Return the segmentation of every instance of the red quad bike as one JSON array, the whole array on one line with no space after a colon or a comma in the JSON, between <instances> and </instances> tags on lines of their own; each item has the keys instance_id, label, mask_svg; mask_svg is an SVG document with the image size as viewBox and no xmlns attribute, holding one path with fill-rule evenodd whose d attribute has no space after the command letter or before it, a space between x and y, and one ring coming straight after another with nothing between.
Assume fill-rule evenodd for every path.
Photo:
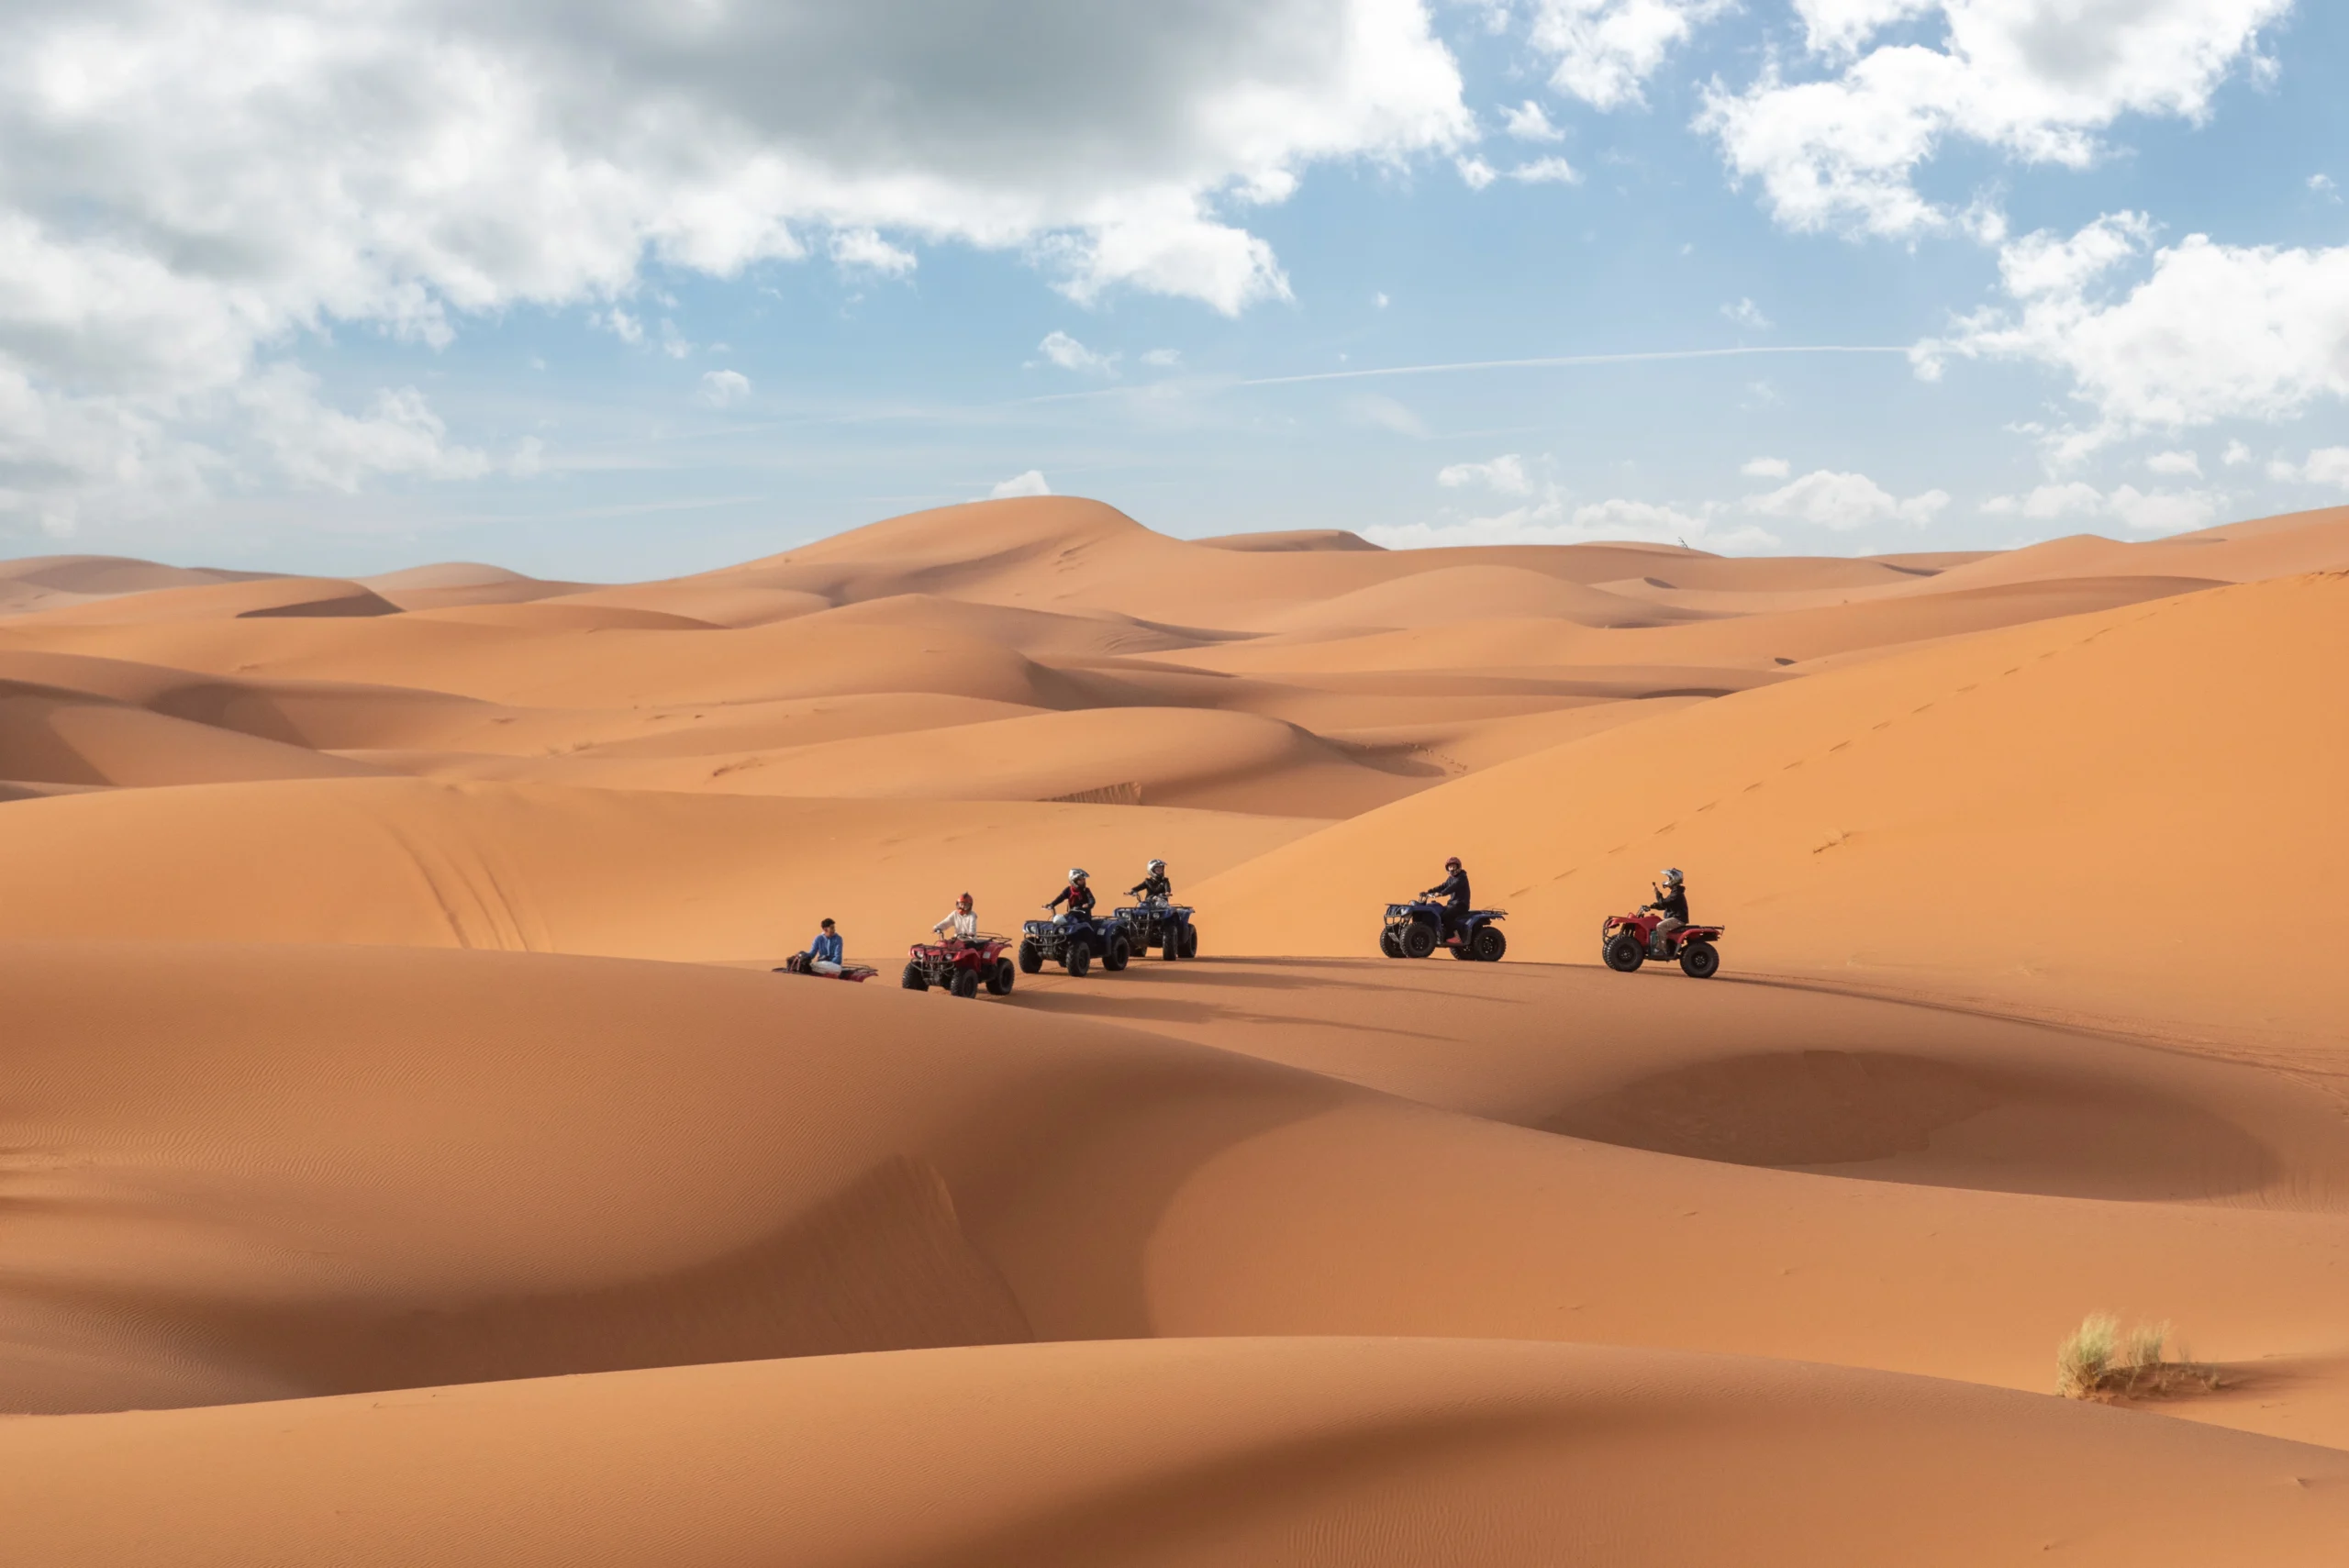
<instances>
[{"instance_id":1,"label":"red quad bike","mask_svg":"<svg viewBox=\"0 0 2349 1568\"><path fill-rule=\"evenodd\" d=\"M875 976L879 972L871 966L857 964L844 964L839 975L827 975L808 966L807 953L796 953L787 959L785 964L773 972L777 973L787 973L861 983Z\"/></svg>"},{"instance_id":2,"label":"red quad bike","mask_svg":"<svg viewBox=\"0 0 2349 1568\"><path fill-rule=\"evenodd\" d=\"M903 989L919 992L937 985L962 998L975 998L983 985L992 995L999 996L1011 993L1017 974L1012 960L1007 955L1008 939L985 934L968 940L951 938L941 942L911 944L902 977Z\"/></svg>"},{"instance_id":3,"label":"red quad bike","mask_svg":"<svg viewBox=\"0 0 2349 1568\"><path fill-rule=\"evenodd\" d=\"M1719 971L1720 960L1716 945L1724 928L1689 924L1669 934L1659 946L1655 929L1664 917L1651 912L1634 915L1608 917L1602 924L1602 957L1608 967L1624 974L1635 972L1651 957L1662 960L1676 958L1686 976L1709 980Z\"/></svg>"}]
</instances>

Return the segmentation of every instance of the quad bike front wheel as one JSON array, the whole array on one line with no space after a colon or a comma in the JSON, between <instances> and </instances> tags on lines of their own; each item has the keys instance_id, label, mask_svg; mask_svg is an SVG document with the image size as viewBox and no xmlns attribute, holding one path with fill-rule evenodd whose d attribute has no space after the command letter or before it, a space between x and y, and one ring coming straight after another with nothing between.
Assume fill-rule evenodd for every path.
<instances>
[{"instance_id":1,"label":"quad bike front wheel","mask_svg":"<svg viewBox=\"0 0 2349 1568\"><path fill-rule=\"evenodd\" d=\"M1379 940L1379 947L1382 953L1389 959L1400 959L1403 955L1402 949L1398 939L1393 929L1383 929Z\"/></svg>"},{"instance_id":2,"label":"quad bike front wheel","mask_svg":"<svg viewBox=\"0 0 2349 1568\"><path fill-rule=\"evenodd\" d=\"M1181 953L1184 960L1194 960L1198 956L1199 941L1197 928L1193 924L1186 923L1182 929L1181 937Z\"/></svg>"},{"instance_id":3,"label":"quad bike front wheel","mask_svg":"<svg viewBox=\"0 0 2349 1568\"><path fill-rule=\"evenodd\" d=\"M1415 960L1426 959L1431 955L1439 942L1435 931L1428 924L1414 922L1404 929L1399 939L1404 957Z\"/></svg>"},{"instance_id":4,"label":"quad bike front wheel","mask_svg":"<svg viewBox=\"0 0 2349 1568\"><path fill-rule=\"evenodd\" d=\"M1496 928L1488 925L1479 929L1469 945L1475 959L1480 962L1496 962L1501 960L1506 951L1507 943L1505 934Z\"/></svg>"},{"instance_id":5,"label":"quad bike front wheel","mask_svg":"<svg viewBox=\"0 0 2349 1568\"><path fill-rule=\"evenodd\" d=\"M965 968L956 969L950 984L951 994L959 998L965 999L976 998L979 989L979 978L974 971Z\"/></svg>"},{"instance_id":6,"label":"quad bike front wheel","mask_svg":"<svg viewBox=\"0 0 2349 1568\"><path fill-rule=\"evenodd\" d=\"M1609 968L1622 973L1635 973L1645 960L1645 951L1635 932L1627 930L1619 933L1606 942L1602 950L1604 961Z\"/></svg>"},{"instance_id":7,"label":"quad bike front wheel","mask_svg":"<svg viewBox=\"0 0 2349 1568\"><path fill-rule=\"evenodd\" d=\"M1718 972L1720 962L1718 951L1709 941L1698 940L1684 943L1679 957L1679 963L1685 974L1691 978L1709 979Z\"/></svg>"},{"instance_id":8,"label":"quad bike front wheel","mask_svg":"<svg viewBox=\"0 0 2349 1568\"><path fill-rule=\"evenodd\" d=\"M1127 940L1122 937L1113 937L1108 944L1102 960L1105 972L1115 973L1124 970L1130 959L1130 949Z\"/></svg>"},{"instance_id":9,"label":"quad bike front wheel","mask_svg":"<svg viewBox=\"0 0 2349 1568\"><path fill-rule=\"evenodd\" d=\"M920 992L928 990L928 982L920 964L910 962L904 968L901 983L903 988L910 991Z\"/></svg>"},{"instance_id":10,"label":"quad bike front wheel","mask_svg":"<svg viewBox=\"0 0 2349 1568\"><path fill-rule=\"evenodd\" d=\"M1012 991L1016 977L1015 966L1009 959L998 958L989 972L985 983L987 990L994 995L1000 996L1008 995Z\"/></svg>"},{"instance_id":11,"label":"quad bike front wheel","mask_svg":"<svg viewBox=\"0 0 2349 1568\"><path fill-rule=\"evenodd\" d=\"M1041 973L1043 966L1043 959L1038 944L1031 940L1025 940L1019 945L1018 951L1018 962L1020 972L1032 975Z\"/></svg>"},{"instance_id":12,"label":"quad bike front wheel","mask_svg":"<svg viewBox=\"0 0 2349 1568\"><path fill-rule=\"evenodd\" d=\"M1088 973L1091 965L1091 951L1081 944L1072 944L1063 961L1064 971L1072 977L1082 978Z\"/></svg>"},{"instance_id":13,"label":"quad bike front wheel","mask_svg":"<svg viewBox=\"0 0 2349 1568\"><path fill-rule=\"evenodd\" d=\"M1163 962L1179 960L1183 937L1181 929L1170 926L1162 929L1159 943L1159 956Z\"/></svg>"}]
</instances>

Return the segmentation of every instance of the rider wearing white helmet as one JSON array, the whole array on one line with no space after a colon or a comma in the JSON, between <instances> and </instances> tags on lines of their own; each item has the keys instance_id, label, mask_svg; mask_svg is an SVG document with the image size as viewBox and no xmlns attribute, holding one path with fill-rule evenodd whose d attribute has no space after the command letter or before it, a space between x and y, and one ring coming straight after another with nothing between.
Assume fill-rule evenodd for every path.
<instances>
[{"instance_id":1,"label":"rider wearing white helmet","mask_svg":"<svg viewBox=\"0 0 2349 1568\"><path fill-rule=\"evenodd\" d=\"M1654 902L1642 907L1662 916L1654 930L1652 945L1658 953L1665 951L1670 934L1688 925L1689 916L1683 873L1677 868L1665 868L1659 873L1664 879L1662 889L1652 889L1657 895Z\"/></svg>"},{"instance_id":2,"label":"rider wearing white helmet","mask_svg":"<svg viewBox=\"0 0 2349 1568\"><path fill-rule=\"evenodd\" d=\"M1089 920L1097 900L1088 884L1087 873L1084 869L1073 867L1068 871L1068 885L1043 906L1051 912L1065 902L1070 916Z\"/></svg>"},{"instance_id":3,"label":"rider wearing white helmet","mask_svg":"<svg viewBox=\"0 0 2349 1568\"><path fill-rule=\"evenodd\" d=\"M1152 859L1147 862L1145 878L1127 891L1130 896L1139 896L1149 902L1166 902L1171 900L1171 880L1166 873L1166 862L1162 859Z\"/></svg>"}]
</instances>

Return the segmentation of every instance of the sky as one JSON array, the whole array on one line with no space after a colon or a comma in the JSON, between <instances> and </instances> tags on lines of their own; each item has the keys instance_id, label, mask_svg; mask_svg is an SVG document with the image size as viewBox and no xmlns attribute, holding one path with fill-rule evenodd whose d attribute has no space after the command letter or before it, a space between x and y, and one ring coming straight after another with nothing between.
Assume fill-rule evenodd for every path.
<instances>
[{"instance_id":1,"label":"sky","mask_svg":"<svg viewBox=\"0 0 2349 1568\"><path fill-rule=\"evenodd\" d=\"M509 0L493 8L442 0L3 0L10 47L0 58L0 555L88 552L351 575L450 558L592 582L677 574L751 559L899 512L1007 494L1087 495L1171 535L1343 528L1391 547L1635 538L1728 552L1876 553L2005 547L2081 531L2136 539L2349 498L2349 6L2307 0Z\"/></svg>"}]
</instances>

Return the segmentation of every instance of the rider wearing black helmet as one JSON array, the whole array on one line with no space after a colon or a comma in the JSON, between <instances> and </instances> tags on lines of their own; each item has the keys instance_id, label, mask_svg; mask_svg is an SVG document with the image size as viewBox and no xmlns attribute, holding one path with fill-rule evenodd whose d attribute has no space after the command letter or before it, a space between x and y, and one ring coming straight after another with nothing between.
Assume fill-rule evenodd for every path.
<instances>
[{"instance_id":1,"label":"rider wearing black helmet","mask_svg":"<svg viewBox=\"0 0 2349 1568\"><path fill-rule=\"evenodd\" d=\"M1442 917L1442 927L1446 938L1458 933L1464 917L1471 907L1470 882L1460 859L1454 855L1445 862L1446 877L1442 883L1423 892L1421 897L1444 899L1447 903Z\"/></svg>"}]
</instances>

